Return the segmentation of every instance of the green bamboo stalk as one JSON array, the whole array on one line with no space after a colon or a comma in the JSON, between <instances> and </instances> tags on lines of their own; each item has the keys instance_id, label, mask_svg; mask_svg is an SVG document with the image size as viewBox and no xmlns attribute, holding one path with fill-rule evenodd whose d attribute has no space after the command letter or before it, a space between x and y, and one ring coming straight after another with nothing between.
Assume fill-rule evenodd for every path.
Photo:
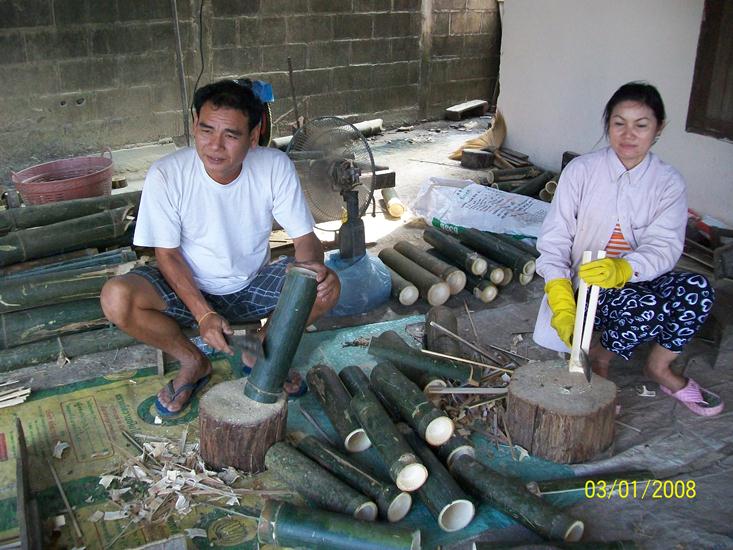
<instances>
[{"instance_id":1,"label":"green bamboo stalk","mask_svg":"<svg viewBox=\"0 0 733 550\"><path fill-rule=\"evenodd\" d=\"M309 270L293 266L287 273L281 294L274 312L270 320L267 335L263 343L264 357L258 359L244 386L244 394L251 399L263 403L273 403L277 401L282 392L282 387L301 339L305 327L316 297L316 274Z\"/></svg>"},{"instance_id":2,"label":"green bamboo stalk","mask_svg":"<svg viewBox=\"0 0 733 550\"><path fill-rule=\"evenodd\" d=\"M459 240L436 229L432 228L428 228L423 233L423 239L437 250L442 255L458 267L464 269L465 272L480 276L484 274L487 268L486 259L476 252L461 244Z\"/></svg>"},{"instance_id":3,"label":"green bamboo stalk","mask_svg":"<svg viewBox=\"0 0 733 550\"><path fill-rule=\"evenodd\" d=\"M430 474L425 484L418 491L419 497L436 519L441 529L447 532L453 532L464 528L471 522L475 514L475 506L432 452L411 428L401 422L397 427L428 470Z\"/></svg>"},{"instance_id":4,"label":"green bamboo stalk","mask_svg":"<svg viewBox=\"0 0 733 550\"><path fill-rule=\"evenodd\" d=\"M86 247L93 246L98 242L117 237L124 234L132 220L127 218L132 207L126 206L90 215L39 227L14 231L0 238L0 265L3 266Z\"/></svg>"},{"instance_id":5,"label":"green bamboo stalk","mask_svg":"<svg viewBox=\"0 0 733 550\"><path fill-rule=\"evenodd\" d=\"M87 248L66 253L13 264L7 267L0 268L0 276L5 278L19 276L23 276L26 272L30 272L43 267L66 261L92 256L98 253L98 250L94 248Z\"/></svg>"},{"instance_id":6,"label":"green bamboo stalk","mask_svg":"<svg viewBox=\"0 0 733 550\"><path fill-rule=\"evenodd\" d=\"M403 419L419 433L421 437L433 446L442 445L452 436L455 428L452 419L430 402L418 386L411 381L390 362L385 361L378 364L371 372L370 379L372 387L383 396L394 406L398 408Z\"/></svg>"},{"instance_id":7,"label":"green bamboo stalk","mask_svg":"<svg viewBox=\"0 0 733 550\"><path fill-rule=\"evenodd\" d=\"M339 376L345 386L352 396L357 396L369 399L373 399L380 404L394 421L399 421L401 418L400 411L374 389L370 384L369 379L362 369L358 366L351 365L344 368L339 372Z\"/></svg>"},{"instance_id":8,"label":"green bamboo stalk","mask_svg":"<svg viewBox=\"0 0 733 550\"><path fill-rule=\"evenodd\" d=\"M498 510L514 518L530 529L547 538L569 541L579 541L585 528L583 522L573 518L528 491L522 481L493 471L465 453L453 460L450 469L451 474L463 487L472 492Z\"/></svg>"},{"instance_id":9,"label":"green bamboo stalk","mask_svg":"<svg viewBox=\"0 0 733 550\"><path fill-rule=\"evenodd\" d=\"M535 267L535 259L529 254L523 252L490 234L486 234L474 229L467 228L459 233L460 240L465 244L478 252L495 260L501 264L509 267L521 273L530 274L534 273Z\"/></svg>"},{"instance_id":10,"label":"green bamboo stalk","mask_svg":"<svg viewBox=\"0 0 733 550\"><path fill-rule=\"evenodd\" d=\"M501 283L499 283L499 286L504 287L508 285L513 279L514 272L511 268L504 266L502 268L504 272L504 276Z\"/></svg>"},{"instance_id":11,"label":"green bamboo stalk","mask_svg":"<svg viewBox=\"0 0 733 550\"><path fill-rule=\"evenodd\" d=\"M95 298L66 303L39 307L33 309L13 312L0 315L0 349L5 349L73 332L78 332L108 324L100 305L99 299Z\"/></svg>"},{"instance_id":12,"label":"green bamboo stalk","mask_svg":"<svg viewBox=\"0 0 733 550\"><path fill-rule=\"evenodd\" d=\"M471 275L467 275L466 288L471 291L473 295L484 303L489 303L493 301L498 294L498 288L489 280Z\"/></svg>"},{"instance_id":13,"label":"green bamboo stalk","mask_svg":"<svg viewBox=\"0 0 733 550\"><path fill-rule=\"evenodd\" d=\"M471 365L459 364L429 356L403 342L403 345L397 345L393 339L387 340L380 338L372 338L368 351L370 355L391 361L405 374L412 379L413 373L419 370L439 377L458 381L463 384L475 382L479 375Z\"/></svg>"},{"instance_id":14,"label":"green bamboo stalk","mask_svg":"<svg viewBox=\"0 0 733 550\"><path fill-rule=\"evenodd\" d=\"M528 180L523 184L514 189L513 193L529 196L536 196L549 180L553 178L553 172L546 171L533 178Z\"/></svg>"},{"instance_id":15,"label":"green bamboo stalk","mask_svg":"<svg viewBox=\"0 0 733 550\"><path fill-rule=\"evenodd\" d=\"M475 458L475 449L472 443L466 438L455 433L446 443L438 447L436 452L441 459L449 468L454 460L460 455L467 454L473 458Z\"/></svg>"},{"instance_id":16,"label":"green bamboo stalk","mask_svg":"<svg viewBox=\"0 0 733 550\"><path fill-rule=\"evenodd\" d=\"M538 174L538 170L534 167L520 167L522 168L498 169L494 169L489 171L486 176L488 183L492 183L502 181L506 181L522 179L531 176L535 176Z\"/></svg>"},{"instance_id":17,"label":"green bamboo stalk","mask_svg":"<svg viewBox=\"0 0 733 550\"><path fill-rule=\"evenodd\" d=\"M352 452L359 452L368 449L371 444L363 429L351 412L349 408L351 397L335 371L326 365L316 365L308 371L306 378L309 390L315 395L339 436L339 440L345 450Z\"/></svg>"},{"instance_id":18,"label":"green bamboo stalk","mask_svg":"<svg viewBox=\"0 0 733 550\"><path fill-rule=\"evenodd\" d=\"M536 247L530 245L522 240L516 239L509 235L485 231L482 233L491 235L524 252L534 257L534 258L538 258L540 254Z\"/></svg>"},{"instance_id":19,"label":"green bamboo stalk","mask_svg":"<svg viewBox=\"0 0 733 550\"><path fill-rule=\"evenodd\" d=\"M427 252L406 241L401 241L394 244L394 249L406 257L443 280L449 285L451 295L454 295L461 291L465 286L466 277L463 271L448 263L427 253Z\"/></svg>"},{"instance_id":20,"label":"green bamboo stalk","mask_svg":"<svg viewBox=\"0 0 733 550\"><path fill-rule=\"evenodd\" d=\"M490 280L492 283L497 284L503 280L504 276L503 267L497 263L486 258L481 258L485 265L484 273L480 277ZM435 257L452 264L460 269L464 269L461 265L457 265L457 262L451 260L442 254L435 248L427 249L427 253ZM464 271L467 277L470 275L475 275L469 270Z\"/></svg>"},{"instance_id":21,"label":"green bamboo stalk","mask_svg":"<svg viewBox=\"0 0 733 550\"><path fill-rule=\"evenodd\" d=\"M375 477L358 465L351 461L351 459L326 443L314 437L301 432L292 432L289 436L294 445L304 454L319 464L338 478L360 491L375 501L381 517L391 522L400 521L410 510L412 499L408 493L399 490L395 485L383 482Z\"/></svg>"},{"instance_id":22,"label":"green bamboo stalk","mask_svg":"<svg viewBox=\"0 0 733 550\"><path fill-rule=\"evenodd\" d=\"M8 372L29 366L56 361L60 358L72 358L93 353L118 349L139 343L134 338L114 327L98 329L46 339L0 351L0 373Z\"/></svg>"},{"instance_id":23,"label":"green bamboo stalk","mask_svg":"<svg viewBox=\"0 0 733 550\"><path fill-rule=\"evenodd\" d=\"M345 516L311 508L299 507L283 502L268 500L264 506L259 519L257 528L258 542L279 547L297 547L324 550L421 550L420 531L387 524L360 522Z\"/></svg>"},{"instance_id":24,"label":"green bamboo stalk","mask_svg":"<svg viewBox=\"0 0 733 550\"><path fill-rule=\"evenodd\" d=\"M391 292L392 296L396 299L403 305L412 305L417 301L419 294L417 287L402 277L392 269L388 267L392 283Z\"/></svg>"},{"instance_id":25,"label":"green bamboo stalk","mask_svg":"<svg viewBox=\"0 0 733 550\"><path fill-rule=\"evenodd\" d=\"M43 274L23 279L14 279L10 281L0 281L0 314L43 306L76 301L89 298L99 297L103 285L111 278L128 272L137 265L135 261L115 267L99 269L94 267L57 273Z\"/></svg>"},{"instance_id":26,"label":"green bamboo stalk","mask_svg":"<svg viewBox=\"0 0 733 550\"><path fill-rule=\"evenodd\" d=\"M99 268L111 266L137 260L137 254L128 247L123 248L74 259L53 263L46 265L37 267L21 272L12 274L5 278L5 280L16 279L50 273L93 267Z\"/></svg>"},{"instance_id":27,"label":"green bamboo stalk","mask_svg":"<svg viewBox=\"0 0 733 550\"><path fill-rule=\"evenodd\" d=\"M49 204L10 209L0 211L0 237L12 231L47 225L81 217L125 206L132 206L136 209L139 205L142 191L130 192L106 196L63 201Z\"/></svg>"},{"instance_id":28,"label":"green bamboo stalk","mask_svg":"<svg viewBox=\"0 0 733 550\"><path fill-rule=\"evenodd\" d=\"M456 316L451 309L444 306L437 306L430 309L425 316L424 333L425 349L454 357L460 356L460 350L459 343L444 332L440 331L430 324L432 321L456 334L458 333L458 321Z\"/></svg>"},{"instance_id":29,"label":"green bamboo stalk","mask_svg":"<svg viewBox=\"0 0 733 550\"><path fill-rule=\"evenodd\" d=\"M376 519L378 506L367 497L341 481L312 460L285 442L277 442L270 447L265 456L265 466L274 473L290 488L296 491L309 503L330 511L351 515L357 519L372 521Z\"/></svg>"},{"instance_id":30,"label":"green bamboo stalk","mask_svg":"<svg viewBox=\"0 0 733 550\"><path fill-rule=\"evenodd\" d=\"M423 392L427 392L429 388L440 387L446 387L447 385L440 376L422 369L399 363L395 363L398 369L406 376L421 388ZM413 349L394 331L387 331L371 339L377 339L382 342L379 343L399 349Z\"/></svg>"},{"instance_id":31,"label":"green bamboo stalk","mask_svg":"<svg viewBox=\"0 0 733 550\"><path fill-rule=\"evenodd\" d=\"M379 254L379 258L389 267L395 271L401 276L415 285L420 292L420 296L424 298L430 305L439 305L447 301L450 295L450 288L447 283L432 273L406 257L394 249L383 249Z\"/></svg>"}]
</instances>

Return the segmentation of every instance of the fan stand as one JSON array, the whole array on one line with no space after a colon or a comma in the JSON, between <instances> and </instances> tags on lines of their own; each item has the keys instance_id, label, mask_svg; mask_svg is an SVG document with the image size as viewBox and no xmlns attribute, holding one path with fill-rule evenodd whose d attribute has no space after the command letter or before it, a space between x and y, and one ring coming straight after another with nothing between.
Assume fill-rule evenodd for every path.
<instances>
[{"instance_id":1,"label":"fan stand","mask_svg":"<svg viewBox=\"0 0 733 550\"><path fill-rule=\"evenodd\" d=\"M340 257L343 259L359 258L365 255L366 251L365 234L364 224L359 214L358 192L354 190L343 190L341 194L346 204L347 218L339 230L339 245Z\"/></svg>"}]
</instances>

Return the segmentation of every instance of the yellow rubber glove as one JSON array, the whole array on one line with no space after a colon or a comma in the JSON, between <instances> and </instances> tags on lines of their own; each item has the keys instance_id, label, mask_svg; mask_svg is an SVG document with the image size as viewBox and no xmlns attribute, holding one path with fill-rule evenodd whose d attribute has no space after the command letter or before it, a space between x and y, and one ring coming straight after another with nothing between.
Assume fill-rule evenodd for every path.
<instances>
[{"instance_id":1,"label":"yellow rubber glove","mask_svg":"<svg viewBox=\"0 0 733 550\"><path fill-rule=\"evenodd\" d=\"M605 288L621 288L630 280L633 274L633 269L628 261L621 258L605 258L587 263L580 266L578 274L588 285L595 285Z\"/></svg>"},{"instance_id":2,"label":"yellow rubber glove","mask_svg":"<svg viewBox=\"0 0 733 550\"><path fill-rule=\"evenodd\" d=\"M561 340L569 347L571 347L575 321L576 303L573 288L570 279L564 278L550 280L545 286L545 291L547 295L548 303L553 314L551 321L551 325L556 331Z\"/></svg>"}]
</instances>

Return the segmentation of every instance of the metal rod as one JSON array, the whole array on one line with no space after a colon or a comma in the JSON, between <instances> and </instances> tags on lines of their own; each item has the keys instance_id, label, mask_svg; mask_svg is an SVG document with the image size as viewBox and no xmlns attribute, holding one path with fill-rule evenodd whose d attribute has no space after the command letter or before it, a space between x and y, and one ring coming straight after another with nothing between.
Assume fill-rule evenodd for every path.
<instances>
[{"instance_id":1,"label":"metal rod","mask_svg":"<svg viewBox=\"0 0 733 550\"><path fill-rule=\"evenodd\" d=\"M300 122L297 104L297 100L294 83L293 76L292 61L290 57L287 58L290 88L293 104L293 110L295 117L296 124L296 128L300 128Z\"/></svg>"},{"instance_id":2,"label":"metal rod","mask_svg":"<svg viewBox=\"0 0 733 550\"><path fill-rule=\"evenodd\" d=\"M424 349L420 349L421 352L429 355L443 358L455 361L462 362L470 364L475 365L488 369L493 369L504 372L511 373L514 371L511 369L489 365L471 360L458 357L450 355L432 351Z\"/></svg>"},{"instance_id":3,"label":"metal rod","mask_svg":"<svg viewBox=\"0 0 733 550\"><path fill-rule=\"evenodd\" d=\"M49 467L67 512L69 515L71 520L79 542L83 542L83 535L74 513L72 508L63 489L61 482L55 469L50 459L46 458Z\"/></svg>"},{"instance_id":4,"label":"metal rod","mask_svg":"<svg viewBox=\"0 0 733 550\"><path fill-rule=\"evenodd\" d=\"M508 392L508 388L477 387L448 387L444 388L434 387L429 387L425 390L431 394L462 395L460 394L469 395L503 395Z\"/></svg>"},{"instance_id":5,"label":"metal rod","mask_svg":"<svg viewBox=\"0 0 733 550\"><path fill-rule=\"evenodd\" d=\"M467 341L458 335L431 320L430 325L435 327L476 351L488 358L494 360L488 352L480 347ZM526 361L530 361L530 359L524 356L512 352L503 348L491 344L487 344L490 348Z\"/></svg>"}]
</instances>

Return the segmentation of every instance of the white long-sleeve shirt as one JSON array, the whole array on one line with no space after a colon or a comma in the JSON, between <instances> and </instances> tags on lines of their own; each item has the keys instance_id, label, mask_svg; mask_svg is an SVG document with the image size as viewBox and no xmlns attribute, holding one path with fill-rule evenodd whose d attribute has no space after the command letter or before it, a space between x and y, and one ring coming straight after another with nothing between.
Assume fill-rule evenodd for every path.
<instances>
[{"instance_id":1,"label":"white long-sleeve shirt","mask_svg":"<svg viewBox=\"0 0 733 550\"><path fill-rule=\"evenodd\" d=\"M639 165L630 170L625 168L612 149L608 148L575 158L562 172L555 195L543 224L537 246L540 256L537 262L537 272L547 281L559 278L572 278L577 285L577 271L584 250L598 251L605 250L616 224L620 225L624 236L633 250L623 256L631 264L633 271L631 282L648 281L672 270L680 257L684 243L687 214L686 186L682 177L675 169L650 152ZM545 297L538 316L534 338L540 345L561 351L567 350L549 324L551 313Z\"/></svg>"}]
</instances>

